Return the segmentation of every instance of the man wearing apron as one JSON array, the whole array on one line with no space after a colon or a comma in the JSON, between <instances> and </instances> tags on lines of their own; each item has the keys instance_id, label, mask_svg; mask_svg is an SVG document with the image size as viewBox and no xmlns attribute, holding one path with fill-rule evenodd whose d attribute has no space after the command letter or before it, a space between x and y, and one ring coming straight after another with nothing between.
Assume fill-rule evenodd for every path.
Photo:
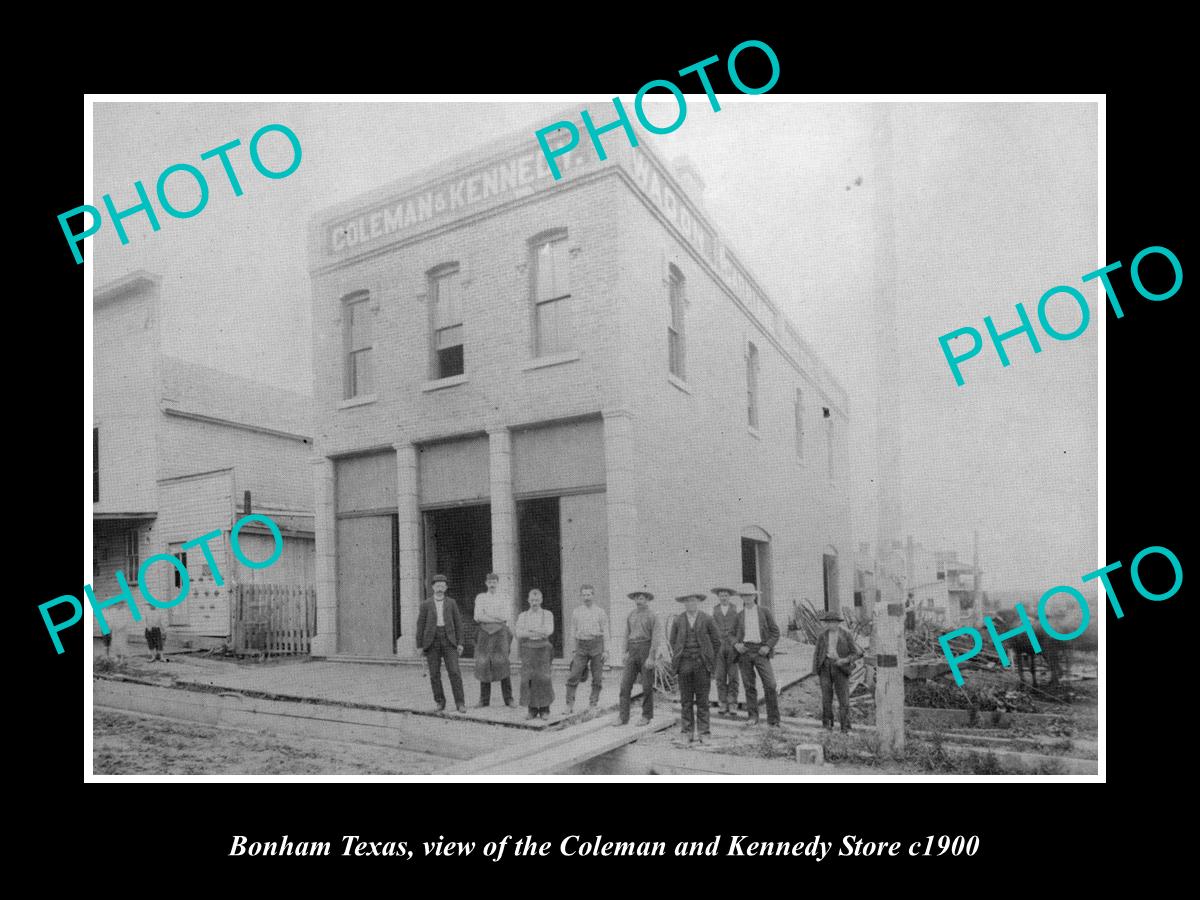
<instances>
[{"instance_id":1,"label":"man wearing apron","mask_svg":"<svg viewBox=\"0 0 1200 900\"><path fill-rule=\"evenodd\" d=\"M509 622L512 614L512 602L508 595L498 591L499 577L496 573L489 573L486 577L487 591L476 595L474 606L474 618L477 624L474 658L475 674L480 683L480 699L476 707L487 707L490 703L492 681L500 681L503 700L506 706L516 706L512 694L510 656L512 633Z\"/></svg>"}]
</instances>

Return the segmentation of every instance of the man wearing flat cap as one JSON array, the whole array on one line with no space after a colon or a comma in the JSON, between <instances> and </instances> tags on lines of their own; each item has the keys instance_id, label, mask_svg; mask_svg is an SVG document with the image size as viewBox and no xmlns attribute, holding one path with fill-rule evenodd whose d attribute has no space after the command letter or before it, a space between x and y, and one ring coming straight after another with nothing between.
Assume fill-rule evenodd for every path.
<instances>
[{"instance_id":1,"label":"man wearing flat cap","mask_svg":"<svg viewBox=\"0 0 1200 900\"><path fill-rule=\"evenodd\" d=\"M462 643L464 631L461 614L454 599L446 595L447 580L444 575L436 574L431 581L433 596L422 603L419 611L416 629L418 645L426 657L431 685L438 711L444 710L446 701L441 679L441 664L445 662L456 706L458 713L466 712L465 699L459 665L459 657L463 649Z\"/></svg>"},{"instance_id":2,"label":"man wearing flat cap","mask_svg":"<svg viewBox=\"0 0 1200 900\"><path fill-rule=\"evenodd\" d=\"M710 734L709 688L721 642L721 636L713 620L699 608L705 597L700 592L676 597L677 602L685 604L685 613L674 618L671 628L670 641L672 668L677 676L681 702L681 725L682 739L689 743L697 739L703 744Z\"/></svg>"},{"instance_id":3,"label":"man wearing flat cap","mask_svg":"<svg viewBox=\"0 0 1200 900\"><path fill-rule=\"evenodd\" d=\"M716 656L714 675L716 682L719 714L726 716L732 715L737 706L739 675L738 653L734 647L738 610L732 603L732 597L736 592L733 588L719 586L711 589L718 599L711 616L721 637L721 641Z\"/></svg>"},{"instance_id":4,"label":"man wearing flat cap","mask_svg":"<svg viewBox=\"0 0 1200 900\"><path fill-rule=\"evenodd\" d=\"M620 726L629 724L632 690L633 684L640 679L642 686L642 716L637 725L649 725L653 717L653 705L655 682L655 661L662 634L662 630L656 615L648 606L654 595L645 588L628 593L628 598L635 601L636 607L630 612L625 625L625 652L619 696L619 716L614 725Z\"/></svg>"},{"instance_id":5,"label":"man wearing flat cap","mask_svg":"<svg viewBox=\"0 0 1200 900\"><path fill-rule=\"evenodd\" d=\"M842 732L849 732L849 678L855 661L864 655L863 650L857 645L853 633L842 625L843 617L836 611L826 611L819 616L824 628L818 637L814 652L812 670L818 674L822 695L822 727L833 730L833 692L837 693L839 718Z\"/></svg>"},{"instance_id":6,"label":"man wearing flat cap","mask_svg":"<svg viewBox=\"0 0 1200 900\"><path fill-rule=\"evenodd\" d=\"M748 715L747 727L759 725L758 699L755 673L761 678L766 701L768 725L777 728L780 724L776 682L770 660L780 635L780 631L770 610L757 604L759 593L755 585L747 582L738 589L744 607L738 617L735 636L742 678L744 682Z\"/></svg>"}]
</instances>

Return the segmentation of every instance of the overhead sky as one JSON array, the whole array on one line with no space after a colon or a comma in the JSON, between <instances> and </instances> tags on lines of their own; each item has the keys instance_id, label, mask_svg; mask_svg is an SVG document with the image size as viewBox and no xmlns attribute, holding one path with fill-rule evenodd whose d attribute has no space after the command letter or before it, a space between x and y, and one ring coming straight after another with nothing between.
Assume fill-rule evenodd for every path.
<instances>
[{"instance_id":1,"label":"overhead sky","mask_svg":"<svg viewBox=\"0 0 1200 900\"><path fill-rule=\"evenodd\" d=\"M707 183L703 205L737 254L849 392L852 418L848 446L856 541L874 540L876 368L872 339L876 290L894 292L901 388L892 413L900 439L898 482L904 532L931 549L953 548L969 560L973 530L978 529L985 588L1026 591L1033 602L1049 586L1073 583L1097 566L1097 327L1103 316L1095 281L1085 291L1079 276L1109 261L1097 258L1097 121L1095 104L904 104L891 106L892 151L871 144L880 110L868 104L802 104L768 96L722 98L719 113L701 96L691 97L684 125L670 135L639 135L669 158L688 155ZM311 300L306 251L307 224L316 211L501 137L542 127L570 103L226 103L204 104L97 103L94 108L94 203L110 192L118 209L137 203L132 183L140 178L151 193L159 172L173 163L192 162L211 176L208 207L190 220L163 217L155 233L141 214L125 221L131 243L121 246L109 222L87 245L98 286L140 268L164 278L164 352L303 393L311 393ZM1035 320L1038 298L1060 283L1084 290L1093 310L1092 322L1081 338L1061 343L1039 333L1043 351L1035 356L1024 336L1005 343L1013 364L1003 369L990 346L964 366L965 386L956 387L936 338L991 315L1001 331L1019 325L1014 305L1021 301ZM295 174L280 180L262 179L250 166L245 147L259 126L284 122L301 138L304 159ZM881 157L892 171L894 253L883 253L873 171ZM244 145L232 154L245 194L235 199L214 162L201 163L198 154L236 138ZM1063 332L1078 324L1078 310L1060 298L1050 308L1050 320ZM176 176L170 195L180 207L190 206L186 177ZM281 166L288 158L283 139L263 147ZM650 112L652 121L669 122L671 111Z\"/></svg>"}]
</instances>

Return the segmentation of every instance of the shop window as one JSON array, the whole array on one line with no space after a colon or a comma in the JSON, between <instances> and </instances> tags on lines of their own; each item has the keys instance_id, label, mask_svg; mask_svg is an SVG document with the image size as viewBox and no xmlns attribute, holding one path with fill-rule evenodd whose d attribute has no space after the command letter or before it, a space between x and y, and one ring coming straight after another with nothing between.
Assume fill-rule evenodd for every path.
<instances>
[{"instance_id":1,"label":"shop window","mask_svg":"<svg viewBox=\"0 0 1200 900\"><path fill-rule=\"evenodd\" d=\"M137 527L132 527L125 531L124 548L124 556L125 564L123 570L128 584L133 585L137 584L140 564L139 545L139 531Z\"/></svg>"}]
</instances>

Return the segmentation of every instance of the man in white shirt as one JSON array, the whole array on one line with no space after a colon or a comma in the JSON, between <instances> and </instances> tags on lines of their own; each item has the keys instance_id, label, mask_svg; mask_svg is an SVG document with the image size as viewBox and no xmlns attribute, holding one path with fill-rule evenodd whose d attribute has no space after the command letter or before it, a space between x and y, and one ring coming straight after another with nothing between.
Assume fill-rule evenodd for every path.
<instances>
[{"instance_id":1,"label":"man in white shirt","mask_svg":"<svg viewBox=\"0 0 1200 900\"><path fill-rule=\"evenodd\" d=\"M512 694L510 656L512 637L511 619L513 612L512 598L506 593L499 591L500 577L495 573L490 573L485 577L486 591L477 595L475 599L473 616L477 626L474 654L475 674L480 683L480 699L477 707L487 707L490 703L492 681L500 681L503 700L506 706L516 706Z\"/></svg>"},{"instance_id":2,"label":"man in white shirt","mask_svg":"<svg viewBox=\"0 0 1200 900\"><path fill-rule=\"evenodd\" d=\"M745 688L748 717L747 727L757 726L759 722L756 675L761 678L767 707L768 725L775 728L780 726L776 681L770 659L781 634L770 609L758 605L759 592L753 583L743 583L739 591L743 604L743 609L739 616L735 637L742 677Z\"/></svg>"},{"instance_id":3,"label":"man in white shirt","mask_svg":"<svg viewBox=\"0 0 1200 900\"><path fill-rule=\"evenodd\" d=\"M581 604L573 612L568 630L566 647L573 650L572 664L567 681L566 696L567 714L572 714L577 687L590 666L591 682L589 712L596 711L602 686L602 671L608 656L607 648L611 643L609 618L606 610L594 602L595 589L591 584L585 584L580 587Z\"/></svg>"}]
</instances>

